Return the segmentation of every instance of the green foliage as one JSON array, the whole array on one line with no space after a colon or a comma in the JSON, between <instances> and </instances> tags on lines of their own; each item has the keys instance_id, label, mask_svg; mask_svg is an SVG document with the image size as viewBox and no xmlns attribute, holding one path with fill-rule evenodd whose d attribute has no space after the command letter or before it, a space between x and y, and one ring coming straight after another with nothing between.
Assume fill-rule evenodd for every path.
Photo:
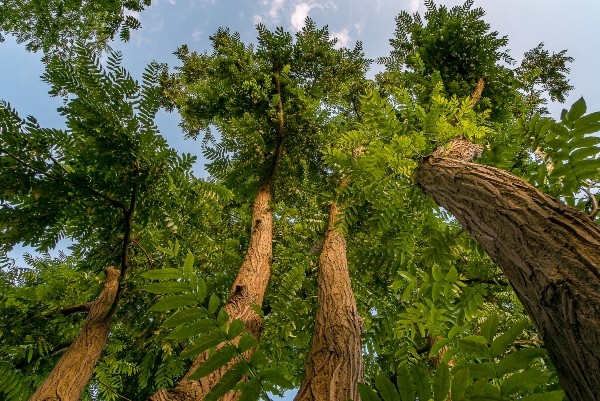
<instances>
[{"instance_id":1,"label":"green foliage","mask_svg":"<svg viewBox=\"0 0 600 401\"><path fill-rule=\"evenodd\" d=\"M1 2L0 13L0 32L14 36L18 43L26 43L27 51L42 51L47 54L67 54L74 48L78 42L87 42L93 44L96 49L103 50L118 32L121 40L128 40L130 36L130 31L141 27L140 23L132 14L142 11L146 7L150 6L150 0L124 0L104 2L75 0L50 0L46 1L22 0L5 0ZM0 42L5 39L0 33Z\"/></svg>"},{"instance_id":2,"label":"green foliage","mask_svg":"<svg viewBox=\"0 0 600 401\"><path fill-rule=\"evenodd\" d=\"M213 293L206 303L207 291L206 282L193 271L194 256L189 252L181 269L165 268L146 272L143 276L159 281L148 285L145 289L150 293L163 295L151 309L158 312L170 310L175 310L161 325L167 330L166 339L189 340L188 344L180 354L180 358L195 360L202 352L208 352L206 360L189 376L190 380L202 378L230 363L230 367L206 396L206 400L217 400L229 391L237 390L242 392L241 397L248 400L258 400L261 394L268 398L267 392L280 393L280 388L289 388L290 385L278 371L268 368L271 363L260 349L254 351L250 357L246 356L245 352L257 346L257 340L247 332L241 319L230 322L225 308L220 308L220 299Z\"/></svg>"},{"instance_id":3,"label":"green foliage","mask_svg":"<svg viewBox=\"0 0 600 401\"><path fill-rule=\"evenodd\" d=\"M411 89L421 104L428 102L438 82L443 81L447 95L462 98L470 96L480 78L485 78L485 89L482 97L476 107L480 111L491 109L493 121L501 121L507 119L507 111L514 109L520 101L512 71L504 65L514 62L505 48L509 42L506 36L500 37L497 31L491 31L490 26L484 19L485 11L481 8L472 8L474 1L467 1L461 6L456 6L449 9L445 6L436 6L433 1L427 1L424 19L417 13L412 16L403 10L396 18L396 29L394 38L389 41L393 49L388 57L381 58L381 62L385 65L386 71L378 76L378 81L386 88L400 85Z\"/></svg>"},{"instance_id":4,"label":"green foliage","mask_svg":"<svg viewBox=\"0 0 600 401\"><path fill-rule=\"evenodd\" d=\"M484 154L484 160L488 163L510 169L528 180L537 187L551 195L563 199L567 204L578 207L582 210L591 210L591 198L597 190L597 185L600 180L600 165L597 160L597 156L600 152L600 139L596 136L600 129L600 112L586 114L587 108L584 99L580 98L567 110L563 110L560 121L536 114L530 120L518 119L514 130L499 140Z\"/></svg>"},{"instance_id":5,"label":"green foliage","mask_svg":"<svg viewBox=\"0 0 600 401\"><path fill-rule=\"evenodd\" d=\"M526 324L522 321L508 327L505 332L498 332L499 323L497 315L491 315L479 328L482 335L474 335L463 337L454 342L456 347L444 351L453 355L452 368L445 362L441 362L437 365L431 386L422 384L420 377L424 374L415 366L404 367L399 371L397 388L383 372L375 378L375 387L377 391L365 384L360 384L359 389L362 399L371 401L404 401L425 400L444 401L449 395L454 400L461 401L485 399L502 401L528 399L546 399L560 401L564 398L563 390L557 390L556 378L547 368L545 360L547 356L546 351L540 348L518 346L518 339L523 333ZM437 354L441 347L431 348L431 354ZM442 339L435 344L443 342L444 346L449 343Z\"/></svg>"}]
</instances>

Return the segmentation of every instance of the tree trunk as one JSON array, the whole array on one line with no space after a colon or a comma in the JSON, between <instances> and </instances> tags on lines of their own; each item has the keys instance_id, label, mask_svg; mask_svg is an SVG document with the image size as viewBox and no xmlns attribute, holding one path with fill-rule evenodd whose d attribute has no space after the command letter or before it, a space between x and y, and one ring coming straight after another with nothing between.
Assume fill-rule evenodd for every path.
<instances>
[{"instance_id":1,"label":"tree trunk","mask_svg":"<svg viewBox=\"0 0 600 401\"><path fill-rule=\"evenodd\" d=\"M36 391L29 401L47 401L51 400L70 401L80 400L84 389L91 377L95 366L107 341L112 313L111 312L119 287L118 279L120 275L119 270L109 267L106 271L106 279L104 287L96 300L92 304L79 334L71 345L65 352L44 382Z\"/></svg>"},{"instance_id":2,"label":"tree trunk","mask_svg":"<svg viewBox=\"0 0 600 401\"><path fill-rule=\"evenodd\" d=\"M343 217L334 201L330 209L328 228L319 261L318 288L318 308L315 320L315 326L304 379L294 401L332 401L351 400L358 401L357 383L362 382L364 372L361 339L363 323L357 311L355 299L351 287L346 254L346 242L340 226Z\"/></svg>"},{"instance_id":3,"label":"tree trunk","mask_svg":"<svg viewBox=\"0 0 600 401\"><path fill-rule=\"evenodd\" d=\"M449 158L429 156L421 162L416 177L418 185L441 206L450 211L481 245L505 274L540 333L553 360L561 382L570 400L575 401L600 400L600 230L588 216L545 195L523 180L503 170Z\"/></svg>"},{"instance_id":4,"label":"tree trunk","mask_svg":"<svg viewBox=\"0 0 600 401\"><path fill-rule=\"evenodd\" d=\"M253 310L252 305L261 306L269 279L272 260L272 213L270 204L273 196L272 183L267 183L260 188L253 206L253 215L252 232L250 244L231 291L225 308L229 315L230 322L236 319L241 319L251 334L258 338L262 327L262 318ZM210 375L199 380L189 381L188 377L209 357L208 351L201 354L194 362L188 371L171 391L161 390L150 397L150 401L185 400L202 400L228 369L232 366L235 361L228 363ZM237 399L240 393L231 392L220 399L223 401L229 401Z\"/></svg>"}]
</instances>

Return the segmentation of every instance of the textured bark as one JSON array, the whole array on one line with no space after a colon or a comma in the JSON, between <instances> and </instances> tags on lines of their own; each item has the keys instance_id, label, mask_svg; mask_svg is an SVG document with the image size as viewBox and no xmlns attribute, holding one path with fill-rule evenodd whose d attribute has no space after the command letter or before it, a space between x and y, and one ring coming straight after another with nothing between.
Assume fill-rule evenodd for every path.
<instances>
[{"instance_id":1,"label":"textured bark","mask_svg":"<svg viewBox=\"0 0 600 401\"><path fill-rule=\"evenodd\" d=\"M342 216L335 202L331 205L327 232L319 260L318 287L318 307L311 347L307 362L305 376L295 401L321 401L360 400L356 387L358 383L363 381L364 368L363 364L361 338L363 323L358 313L354 296L351 287L346 254L346 242L340 227Z\"/></svg>"},{"instance_id":2,"label":"textured bark","mask_svg":"<svg viewBox=\"0 0 600 401\"><path fill-rule=\"evenodd\" d=\"M225 308L229 315L230 321L241 319L251 334L258 338L262 327L262 320L251 306L256 305L261 306L269 279L272 260L272 213L270 204L273 196L272 184L264 184L260 189L253 206L253 217L251 241L245 257L232 288ZM233 362L227 364L210 375L199 380L188 381L188 377L208 358L209 354L205 352L198 357L184 376L171 391L161 390L149 397L151 401L183 400L202 400L228 369L232 366ZM239 398L239 393L231 392L220 399L223 401L230 401Z\"/></svg>"},{"instance_id":3,"label":"textured bark","mask_svg":"<svg viewBox=\"0 0 600 401\"><path fill-rule=\"evenodd\" d=\"M545 195L523 180L503 170L448 158L429 157L423 160L417 171L417 181L421 188L441 206L449 210L483 247L507 277L525 308L537 327L555 365L561 382L571 401L600 400L600 294L600 230L588 216Z\"/></svg>"},{"instance_id":4,"label":"textured bark","mask_svg":"<svg viewBox=\"0 0 600 401\"><path fill-rule=\"evenodd\" d=\"M91 377L95 366L107 341L111 317L111 310L116 298L119 286L118 279L120 275L119 269L109 268L105 270L107 275L104 287L96 300L92 304L79 335L61 357L47 378L30 399L30 401L47 401L51 400L72 401L80 400L83 390Z\"/></svg>"}]
</instances>

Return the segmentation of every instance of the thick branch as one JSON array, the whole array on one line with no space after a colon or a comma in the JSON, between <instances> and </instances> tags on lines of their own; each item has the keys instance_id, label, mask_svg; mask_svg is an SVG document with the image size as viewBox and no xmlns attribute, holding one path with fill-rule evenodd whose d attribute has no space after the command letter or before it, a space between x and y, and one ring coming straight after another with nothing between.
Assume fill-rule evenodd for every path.
<instances>
[{"instance_id":1,"label":"thick branch","mask_svg":"<svg viewBox=\"0 0 600 401\"><path fill-rule=\"evenodd\" d=\"M423 191L432 196L437 203L451 212L463 226L483 247L502 270L538 329L555 365L564 389L572 401L599 400L600 376L600 230L588 216L549 197L518 177L503 170L454 159L439 157L428 157L422 161L417 171L416 179Z\"/></svg>"}]
</instances>

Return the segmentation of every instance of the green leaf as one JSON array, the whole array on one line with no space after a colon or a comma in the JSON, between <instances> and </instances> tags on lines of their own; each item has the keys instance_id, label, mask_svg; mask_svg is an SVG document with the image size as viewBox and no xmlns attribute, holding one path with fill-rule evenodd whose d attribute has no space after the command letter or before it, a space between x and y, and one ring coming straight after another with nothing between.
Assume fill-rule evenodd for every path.
<instances>
[{"instance_id":1,"label":"green leaf","mask_svg":"<svg viewBox=\"0 0 600 401\"><path fill-rule=\"evenodd\" d=\"M528 367L537 359L546 356L546 352L543 348L528 347L530 348L525 348L512 352L497 363L496 368L497 373L500 377L508 373L511 373Z\"/></svg>"},{"instance_id":2,"label":"green leaf","mask_svg":"<svg viewBox=\"0 0 600 401\"><path fill-rule=\"evenodd\" d=\"M208 311L211 315L216 312L220 304L220 301L217 295L213 293L210 298L209 300Z\"/></svg>"},{"instance_id":3,"label":"green leaf","mask_svg":"<svg viewBox=\"0 0 600 401\"><path fill-rule=\"evenodd\" d=\"M213 331L203 335L182 351L180 355L183 358L195 359L199 354L209 349L218 345L227 340L227 338L218 330Z\"/></svg>"},{"instance_id":4,"label":"green leaf","mask_svg":"<svg viewBox=\"0 0 600 401\"><path fill-rule=\"evenodd\" d=\"M227 370L215 385L211 389L204 399L206 401L218 401L221 397L234 388L243 377L248 370L248 366L245 361L239 361Z\"/></svg>"},{"instance_id":5,"label":"green leaf","mask_svg":"<svg viewBox=\"0 0 600 401\"><path fill-rule=\"evenodd\" d=\"M187 283L181 282L175 282L170 281L164 282L154 283L150 284L143 289L149 293L158 294L174 294L186 292L189 292L190 290Z\"/></svg>"},{"instance_id":6,"label":"green leaf","mask_svg":"<svg viewBox=\"0 0 600 401\"><path fill-rule=\"evenodd\" d=\"M207 287L206 282L202 278L198 278L197 280L196 289L196 295L200 302L201 302L205 299L206 295Z\"/></svg>"},{"instance_id":7,"label":"green leaf","mask_svg":"<svg viewBox=\"0 0 600 401\"><path fill-rule=\"evenodd\" d=\"M434 401L446 401L450 387L450 376L448 366L446 363L440 362L437 367L434 379L433 393L433 397Z\"/></svg>"},{"instance_id":8,"label":"green leaf","mask_svg":"<svg viewBox=\"0 0 600 401\"><path fill-rule=\"evenodd\" d=\"M184 277L189 278L192 273L192 269L194 261L194 255L189 251L188 251L183 267L183 273Z\"/></svg>"},{"instance_id":9,"label":"green leaf","mask_svg":"<svg viewBox=\"0 0 600 401\"><path fill-rule=\"evenodd\" d=\"M229 316L226 311L225 308L221 308L218 314L217 319L217 323L221 326L228 322L229 318Z\"/></svg>"},{"instance_id":10,"label":"green leaf","mask_svg":"<svg viewBox=\"0 0 600 401\"><path fill-rule=\"evenodd\" d=\"M397 379L397 387L402 401L415 401L415 393L416 389L414 384L411 378L411 373L406 365L402 365L398 368Z\"/></svg>"},{"instance_id":11,"label":"green leaf","mask_svg":"<svg viewBox=\"0 0 600 401\"><path fill-rule=\"evenodd\" d=\"M550 377L550 374L537 368L530 368L521 372L514 373L503 381L500 386L503 394L508 395L526 391L535 389L539 386L547 383Z\"/></svg>"},{"instance_id":12,"label":"green leaf","mask_svg":"<svg viewBox=\"0 0 600 401\"><path fill-rule=\"evenodd\" d=\"M174 327L178 326L182 324L186 324L206 317L206 313L202 309L196 308L187 308L175 312L162 323L162 326L167 328Z\"/></svg>"},{"instance_id":13,"label":"green leaf","mask_svg":"<svg viewBox=\"0 0 600 401\"><path fill-rule=\"evenodd\" d=\"M499 356L507 350L509 346L513 344L516 339L521 335L526 325L526 320L521 320L508 329L510 330L495 338L491 345L492 356Z\"/></svg>"},{"instance_id":14,"label":"green leaf","mask_svg":"<svg viewBox=\"0 0 600 401\"><path fill-rule=\"evenodd\" d=\"M155 304L149 309L152 311L165 311L174 309L185 306L197 305L198 303L194 295L190 294L179 294L177 295L168 295L162 298Z\"/></svg>"},{"instance_id":15,"label":"green leaf","mask_svg":"<svg viewBox=\"0 0 600 401\"><path fill-rule=\"evenodd\" d=\"M167 338L179 340L188 339L197 335L202 334L215 329L215 325L213 320L209 319L204 319L195 321L188 325L182 325L175 328L167 337Z\"/></svg>"},{"instance_id":16,"label":"green leaf","mask_svg":"<svg viewBox=\"0 0 600 401\"><path fill-rule=\"evenodd\" d=\"M245 326L243 322L239 319L236 319L229 325L228 332L229 337L232 339L236 337L240 334L245 330Z\"/></svg>"},{"instance_id":17,"label":"green leaf","mask_svg":"<svg viewBox=\"0 0 600 401\"><path fill-rule=\"evenodd\" d=\"M567 118L570 122L574 122L575 121L584 115L587 109L587 107L585 101L583 97L582 97L576 101L571 107L567 114Z\"/></svg>"},{"instance_id":18,"label":"green leaf","mask_svg":"<svg viewBox=\"0 0 600 401\"><path fill-rule=\"evenodd\" d=\"M251 356L249 361L252 366L257 367L267 364L269 361L265 354L260 350L256 350Z\"/></svg>"},{"instance_id":19,"label":"green leaf","mask_svg":"<svg viewBox=\"0 0 600 401\"><path fill-rule=\"evenodd\" d=\"M489 358L491 355L490 350L486 344L481 342L475 341L471 339L463 338L465 339L460 339L457 343L459 348L464 352L469 353L471 357L480 358Z\"/></svg>"},{"instance_id":20,"label":"green leaf","mask_svg":"<svg viewBox=\"0 0 600 401\"><path fill-rule=\"evenodd\" d=\"M452 400L456 401L460 401L463 397L465 393L469 380L470 374L468 369L462 369L455 373L454 374L451 384L451 394Z\"/></svg>"},{"instance_id":21,"label":"green leaf","mask_svg":"<svg viewBox=\"0 0 600 401\"><path fill-rule=\"evenodd\" d=\"M383 399L383 401L401 401L400 396L392 382L389 379L384 373L379 373L376 377L375 381L376 387L379 393Z\"/></svg>"},{"instance_id":22,"label":"green leaf","mask_svg":"<svg viewBox=\"0 0 600 401\"><path fill-rule=\"evenodd\" d=\"M245 333L240 339L238 346L239 352L241 353L245 352L256 345L257 344L257 340L250 334L249 333Z\"/></svg>"},{"instance_id":23,"label":"green leaf","mask_svg":"<svg viewBox=\"0 0 600 401\"><path fill-rule=\"evenodd\" d=\"M429 380L429 374L425 368L420 365L416 365L411 370L412 379L415 386L416 392L419 400L429 400L431 397L431 384Z\"/></svg>"},{"instance_id":24,"label":"green leaf","mask_svg":"<svg viewBox=\"0 0 600 401\"><path fill-rule=\"evenodd\" d=\"M141 274L148 279L159 280L178 279L182 279L183 277L181 270L174 268L164 268L160 269L149 270Z\"/></svg>"},{"instance_id":25,"label":"green leaf","mask_svg":"<svg viewBox=\"0 0 600 401\"><path fill-rule=\"evenodd\" d=\"M370 387L364 383L358 383L357 386L358 391L362 401L383 401L378 397L377 392Z\"/></svg>"},{"instance_id":26,"label":"green leaf","mask_svg":"<svg viewBox=\"0 0 600 401\"><path fill-rule=\"evenodd\" d=\"M486 338L487 344L491 344L492 341L497 332L498 327L499 323L497 315L494 314L488 317L485 322L481 323L481 333L484 338Z\"/></svg>"},{"instance_id":27,"label":"green leaf","mask_svg":"<svg viewBox=\"0 0 600 401\"><path fill-rule=\"evenodd\" d=\"M586 148L580 148L574 151L570 154L571 162L574 164L592 156L596 156L600 151L600 149L596 147L588 147Z\"/></svg>"},{"instance_id":28,"label":"green leaf","mask_svg":"<svg viewBox=\"0 0 600 401\"><path fill-rule=\"evenodd\" d=\"M238 355L236 348L228 344L215 351L203 364L199 366L197 370L189 376L189 380L195 380L206 376L225 365L233 358Z\"/></svg>"},{"instance_id":29,"label":"green leaf","mask_svg":"<svg viewBox=\"0 0 600 401\"><path fill-rule=\"evenodd\" d=\"M255 379L251 379L241 385L241 395L237 401L258 401L262 392L261 383Z\"/></svg>"},{"instance_id":30,"label":"green leaf","mask_svg":"<svg viewBox=\"0 0 600 401\"><path fill-rule=\"evenodd\" d=\"M451 342L451 340L447 338L442 338L435 342L432 346L430 350L429 355L430 357L435 356L437 355L442 348Z\"/></svg>"}]
</instances>

